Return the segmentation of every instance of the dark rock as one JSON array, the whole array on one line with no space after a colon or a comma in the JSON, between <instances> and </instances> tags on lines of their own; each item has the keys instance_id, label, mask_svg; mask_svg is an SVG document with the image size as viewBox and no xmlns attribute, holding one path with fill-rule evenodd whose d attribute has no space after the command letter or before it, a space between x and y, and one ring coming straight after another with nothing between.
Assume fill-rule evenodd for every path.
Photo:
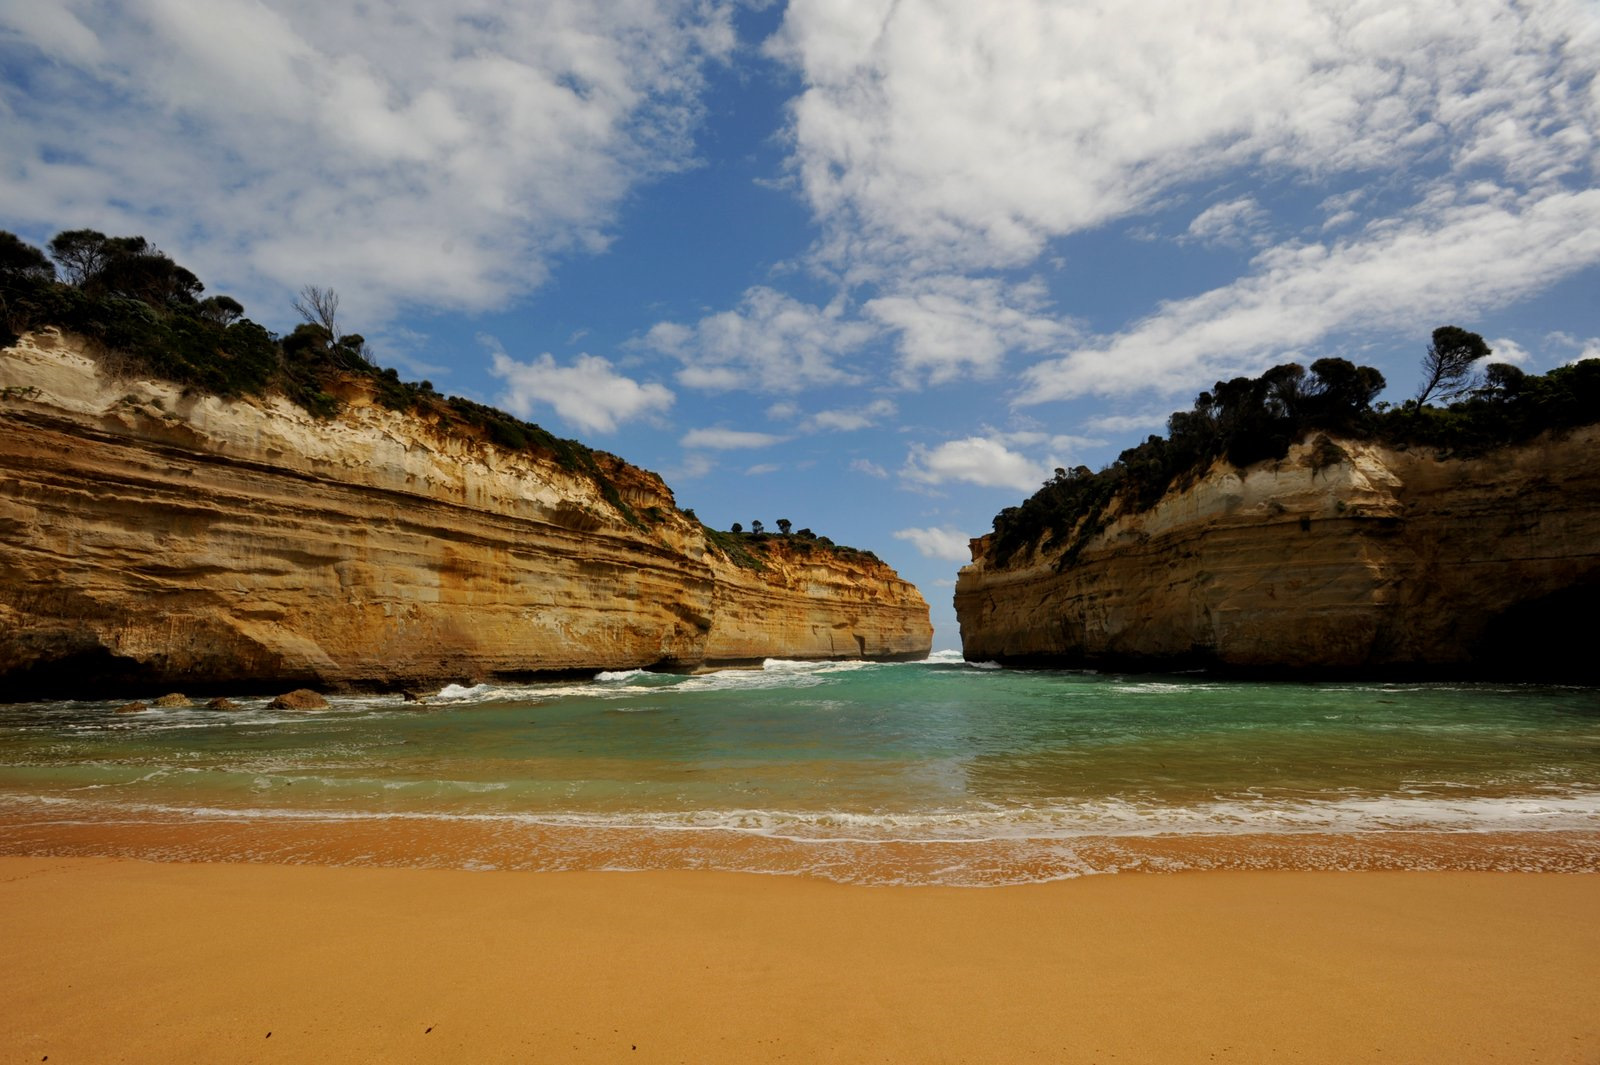
<instances>
[{"instance_id":1,"label":"dark rock","mask_svg":"<svg viewBox=\"0 0 1600 1065\"><path fill-rule=\"evenodd\" d=\"M158 708L183 708L190 707L194 704L187 697L180 693L171 693L158 698L151 704Z\"/></svg>"},{"instance_id":2,"label":"dark rock","mask_svg":"<svg viewBox=\"0 0 1600 1065\"><path fill-rule=\"evenodd\" d=\"M143 702L135 702L124 704L116 708L115 712L120 714L137 713L150 709L149 705Z\"/></svg>"},{"instance_id":3,"label":"dark rock","mask_svg":"<svg viewBox=\"0 0 1600 1065\"><path fill-rule=\"evenodd\" d=\"M225 697L217 697L205 703L206 709L217 711L236 711L242 709L240 705Z\"/></svg>"}]
</instances>

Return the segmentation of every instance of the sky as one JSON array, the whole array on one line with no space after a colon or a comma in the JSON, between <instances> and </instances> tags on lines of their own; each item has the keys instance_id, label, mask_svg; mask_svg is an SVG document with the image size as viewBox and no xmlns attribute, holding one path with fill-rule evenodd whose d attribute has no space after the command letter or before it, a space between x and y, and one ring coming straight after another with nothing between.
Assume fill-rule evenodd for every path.
<instances>
[{"instance_id":1,"label":"sky","mask_svg":"<svg viewBox=\"0 0 1600 1065\"><path fill-rule=\"evenodd\" d=\"M1447 323L1482 333L1500 359L1540 372L1600 351L1600 7L1592 0L1131 0L1117 5L1066 0L351 0L0 0L0 226L40 245L65 228L143 235L272 330L293 328L293 294L310 283L338 292L342 328L365 335L378 362L444 391L490 403L663 474L682 505L716 528L780 519L879 554L929 598L939 649L960 646L950 596L969 541L1063 466L1103 467L1219 379L1333 355L1381 369L1393 403L1413 395L1431 330Z\"/></svg>"}]
</instances>

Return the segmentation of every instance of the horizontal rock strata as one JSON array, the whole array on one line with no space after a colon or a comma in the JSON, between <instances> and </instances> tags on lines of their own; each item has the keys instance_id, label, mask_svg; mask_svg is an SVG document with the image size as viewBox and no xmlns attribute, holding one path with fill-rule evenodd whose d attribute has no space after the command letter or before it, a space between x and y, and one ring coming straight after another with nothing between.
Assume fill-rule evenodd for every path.
<instances>
[{"instance_id":1,"label":"horizontal rock strata","mask_svg":"<svg viewBox=\"0 0 1600 1065\"><path fill-rule=\"evenodd\" d=\"M932 641L927 607L916 589L870 556L778 545L760 570L741 567L714 550L657 477L600 452L595 455L632 519L586 475L528 453L510 451L375 405L354 385L339 418L320 421L282 398L224 399L156 381L119 379L73 340L47 329L0 355L0 698L86 694L91 690L258 689L266 683L389 689L433 683L642 667L685 669L766 658L921 657Z\"/></svg>"},{"instance_id":2,"label":"horizontal rock strata","mask_svg":"<svg viewBox=\"0 0 1600 1065\"><path fill-rule=\"evenodd\" d=\"M973 562L957 578L956 605L966 657L1012 664L1167 669L1203 667L1246 673L1355 675L1481 675L1592 680L1599 675L1590 644L1600 573L1600 426L1467 459L1440 458L1429 449L1399 450L1357 441L1337 441L1344 457L1326 466L1328 443L1301 442L1283 461L1237 470L1220 463L1188 488L1170 491L1150 512L1119 514L1067 565L1060 550L1035 550L996 566L988 537L973 541Z\"/></svg>"}]
</instances>

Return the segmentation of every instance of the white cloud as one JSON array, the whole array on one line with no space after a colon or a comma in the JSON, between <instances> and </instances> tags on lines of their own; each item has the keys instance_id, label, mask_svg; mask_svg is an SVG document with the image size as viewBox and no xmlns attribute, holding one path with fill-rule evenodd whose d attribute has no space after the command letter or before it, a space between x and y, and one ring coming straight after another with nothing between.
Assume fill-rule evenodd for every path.
<instances>
[{"instance_id":1,"label":"white cloud","mask_svg":"<svg viewBox=\"0 0 1600 1065\"><path fill-rule=\"evenodd\" d=\"M1439 203L1412 217L1375 226L1352 241L1279 246L1257 256L1252 274L1194 298L1168 303L1127 331L1028 369L1016 402L1024 405L1088 394L1120 394L1153 388L1171 394L1203 386L1214 379L1252 370L1341 329L1419 329L1419 323L1460 318L1508 304L1600 260L1600 189L1530 194L1518 200L1455 201L1442 189Z\"/></svg>"},{"instance_id":2,"label":"white cloud","mask_svg":"<svg viewBox=\"0 0 1600 1065\"><path fill-rule=\"evenodd\" d=\"M1038 282L1007 285L996 279L947 275L905 282L864 304L863 314L898 332L899 382L912 387L923 380L937 386L968 374L982 379L996 374L1009 351L1038 352L1052 348L1074 334L1070 324L1048 313L1043 285Z\"/></svg>"},{"instance_id":3,"label":"white cloud","mask_svg":"<svg viewBox=\"0 0 1600 1065\"><path fill-rule=\"evenodd\" d=\"M1025 265L1041 254L1048 240L1143 212L1191 184L1244 166L1321 179L1334 174L1394 173L1432 157L1459 168L1493 169L1526 186L1563 179L1592 166L1599 101L1591 87L1600 47L1600 23L1587 0L1556 0L1529 6L1506 0L1426 0L1400 5L1324 0L1244 0L1222 18L1205 5L1077 5L1024 0L906 3L889 0L792 0L771 51L798 69L807 87L793 105L794 171L826 233L820 256L856 278Z\"/></svg>"},{"instance_id":4,"label":"white cloud","mask_svg":"<svg viewBox=\"0 0 1600 1065\"><path fill-rule=\"evenodd\" d=\"M1187 229L1186 238L1200 243L1239 247L1258 245L1265 242L1263 230L1269 216L1252 197L1246 196L1211 205L1194 218Z\"/></svg>"},{"instance_id":5,"label":"white cloud","mask_svg":"<svg viewBox=\"0 0 1600 1065\"><path fill-rule=\"evenodd\" d=\"M661 0L595 5L542 0L479 0L468 8L381 1L361 5L304 3L299 0L127 0L53 0L0 5L0 33L11 73L0 85L0 198L11 226L42 229L82 226L147 235L214 285L272 304L250 310L266 322L288 311L286 295L309 281L338 288L352 324L371 331L401 305L477 309L496 306L540 283L557 257L603 249L616 206L638 183L688 163L705 62L729 53L734 39L726 6L713 0Z\"/></svg>"},{"instance_id":6,"label":"white cloud","mask_svg":"<svg viewBox=\"0 0 1600 1065\"><path fill-rule=\"evenodd\" d=\"M1490 342L1491 356L1484 362L1489 363L1508 363L1519 366L1527 366L1531 364L1532 358L1529 352L1518 343L1508 338L1499 338Z\"/></svg>"},{"instance_id":7,"label":"white cloud","mask_svg":"<svg viewBox=\"0 0 1600 1065\"><path fill-rule=\"evenodd\" d=\"M694 480L705 476L716 468L716 461L710 456L696 451L685 455L680 465L666 471L671 480Z\"/></svg>"},{"instance_id":8,"label":"white cloud","mask_svg":"<svg viewBox=\"0 0 1600 1065\"><path fill-rule=\"evenodd\" d=\"M657 383L642 384L614 371L606 358L580 353L571 365L563 366L547 352L528 362L519 362L507 356L491 338L484 338L491 348L491 373L507 382L497 401L522 418L531 418L534 405L550 405L562 419L581 429L602 433L614 431L620 423L649 413L666 411L675 399L670 390Z\"/></svg>"},{"instance_id":9,"label":"white cloud","mask_svg":"<svg viewBox=\"0 0 1600 1065\"><path fill-rule=\"evenodd\" d=\"M807 432L819 432L823 431L842 432L856 431L876 425L884 419L896 415L898 408L892 400L880 399L863 406L820 411L804 419L801 426Z\"/></svg>"},{"instance_id":10,"label":"white cloud","mask_svg":"<svg viewBox=\"0 0 1600 1065\"><path fill-rule=\"evenodd\" d=\"M911 542L924 557L936 559L965 562L970 560L969 535L954 529L946 527L942 528L909 528L896 531L892 535L897 539Z\"/></svg>"},{"instance_id":11,"label":"white cloud","mask_svg":"<svg viewBox=\"0 0 1600 1065\"><path fill-rule=\"evenodd\" d=\"M889 475L888 471L883 467L866 459L856 459L851 462L849 467L852 471L862 473L880 479L886 479Z\"/></svg>"},{"instance_id":12,"label":"white cloud","mask_svg":"<svg viewBox=\"0 0 1600 1065\"><path fill-rule=\"evenodd\" d=\"M1565 364L1569 364L1591 358L1600 358L1600 337L1580 338L1569 333L1559 331L1548 334L1545 338L1546 345L1551 348L1564 349L1578 353L1562 360Z\"/></svg>"},{"instance_id":13,"label":"white cloud","mask_svg":"<svg viewBox=\"0 0 1600 1065\"><path fill-rule=\"evenodd\" d=\"M984 437L970 437L947 442L933 448L913 444L901 473L902 477L915 484L934 486L954 482L962 482L986 487L1007 488L1032 492L1051 476L1053 464L1037 463L1008 448L1000 441Z\"/></svg>"},{"instance_id":14,"label":"white cloud","mask_svg":"<svg viewBox=\"0 0 1600 1065\"><path fill-rule=\"evenodd\" d=\"M1169 417L1169 412L1150 412L1135 414L1108 414L1091 417L1083 424L1090 432L1114 434L1119 435L1136 431L1160 432L1164 429Z\"/></svg>"},{"instance_id":15,"label":"white cloud","mask_svg":"<svg viewBox=\"0 0 1600 1065\"><path fill-rule=\"evenodd\" d=\"M782 467L777 464L763 463L753 465L747 468L744 473L748 476L756 476L768 474L779 471Z\"/></svg>"},{"instance_id":16,"label":"white cloud","mask_svg":"<svg viewBox=\"0 0 1600 1065\"><path fill-rule=\"evenodd\" d=\"M821 385L860 383L859 374L838 364L874 338L877 327L848 316L843 298L823 308L807 304L762 285L746 290L738 308L706 316L692 326L662 321L649 330L641 345L677 359L684 365L677 378L686 387L710 390L746 389L773 392L788 392Z\"/></svg>"},{"instance_id":17,"label":"white cloud","mask_svg":"<svg viewBox=\"0 0 1600 1065\"><path fill-rule=\"evenodd\" d=\"M789 438L765 433L717 428L692 429L680 439L682 447L717 450L738 450L768 447L785 441Z\"/></svg>"}]
</instances>

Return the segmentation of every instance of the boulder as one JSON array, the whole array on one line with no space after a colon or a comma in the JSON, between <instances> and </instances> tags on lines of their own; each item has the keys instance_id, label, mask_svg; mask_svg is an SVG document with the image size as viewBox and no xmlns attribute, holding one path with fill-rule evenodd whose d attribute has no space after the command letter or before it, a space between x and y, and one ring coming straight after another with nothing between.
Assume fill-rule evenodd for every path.
<instances>
[{"instance_id":1,"label":"boulder","mask_svg":"<svg viewBox=\"0 0 1600 1065\"><path fill-rule=\"evenodd\" d=\"M242 709L240 705L225 697L219 697L208 701L205 705L207 710L220 711L236 711Z\"/></svg>"},{"instance_id":2,"label":"boulder","mask_svg":"<svg viewBox=\"0 0 1600 1065\"><path fill-rule=\"evenodd\" d=\"M121 714L138 713L150 709L149 705L143 702L134 701L120 706L116 708L115 712Z\"/></svg>"},{"instance_id":3,"label":"boulder","mask_svg":"<svg viewBox=\"0 0 1600 1065\"><path fill-rule=\"evenodd\" d=\"M183 708L190 707L194 704L184 695L180 693L169 693L158 698L151 704L156 708Z\"/></svg>"},{"instance_id":4,"label":"boulder","mask_svg":"<svg viewBox=\"0 0 1600 1065\"><path fill-rule=\"evenodd\" d=\"M328 702L318 693L309 689L298 689L274 698L268 705L268 709L285 710L315 710L328 708Z\"/></svg>"}]
</instances>

